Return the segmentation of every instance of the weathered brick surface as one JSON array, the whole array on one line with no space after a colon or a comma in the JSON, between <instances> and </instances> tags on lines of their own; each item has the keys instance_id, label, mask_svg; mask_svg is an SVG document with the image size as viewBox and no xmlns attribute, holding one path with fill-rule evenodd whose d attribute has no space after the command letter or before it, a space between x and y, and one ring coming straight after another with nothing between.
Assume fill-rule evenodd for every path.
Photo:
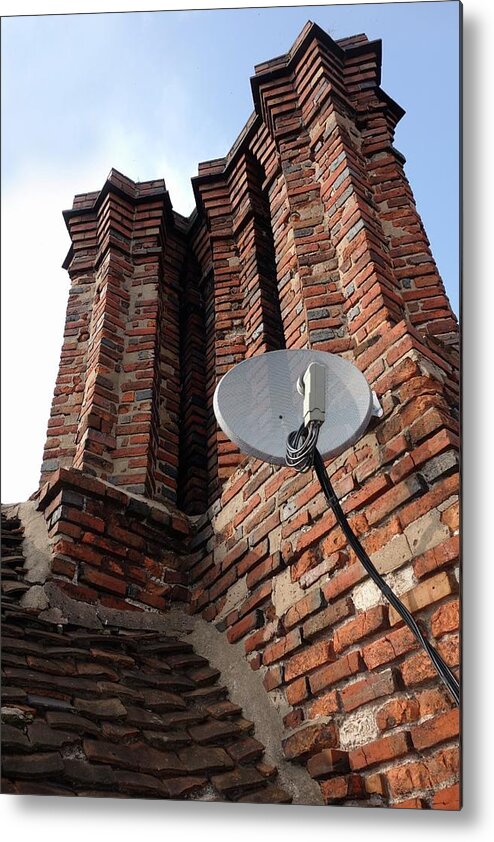
<instances>
[{"instance_id":1,"label":"weathered brick surface","mask_svg":"<svg viewBox=\"0 0 494 842\"><path fill-rule=\"evenodd\" d=\"M353 710L368 702L386 695L390 695L396 688L396 681L395 676L392 670L386 670L380 673L373 674L350 684L340 690L340 696L344 710L349 711Z\"/></svg>"},{"instance_id":2,"label":"weathered brick surface","mask_svg":"<svg viewBox=\"0 0 494 842\"><path fill-rule=\"evenodd\" d=\"M321 783L321 790L326 804L340 803L345 800L359 799L365 797L365 788L364 779L359 775L352 774L350 775L338 776Z\"/></svg>"},{"instance_id":3,"label":"weathered brick surface","mask_svg":"<svg viewBox=\"0 0 494 842\"><path fill-rule=\"evenodd\" d=\"M451 810L456 811L461 809L461 796L460 785L457 783L439 790L433 797L432 802L432 807L435 809Z\"/></svg>"},{"instance_id":4,"label":"weathered brick surface","mask_svg":"<svg viewBox=\"0 0 494 842\"><path fill-rule=\"evenodd\" d=\"M459 769L459 752L457 747L451 747L426 756L420 760L412 760L389 769L386 774L391 796L396 799L415 791L430 791L449 783L457 778Z\"/></svg>"},{"instance_id":5,"label":"weathered brick surface","mask_svg":"<svg viewBox=\"0 0 494 842\"><path fill-rule=\"evenodd\" d=\"M315 778L326 778L339 773L349 771L349 766L348 753L337 749L324 749L309 759L307 766L310 775Z\"/></svg>"},{"instance_id":6,"label":"weathered brick surface","mask_svg":"<svg viewBox=\"0 0 494 842\"><path fill-rule=\"evenodd\" d=\"M409 748L409 735L405 732L401 732L394 735L387 736L368 744L363 748L355 749L349 753L349 760L351 768L355 770L359 770L366 767L401 757L407 753Z\"/></svg>"},{"instance_id":7,"label":"weathered brick surface","mask_svg":"<svg viewBox=\"0 0 494 842\"><path fill-rule=\"evenodd\" d=\"M295 655L288 660L285 667L285 678L288 682L303 673L309 673L322 664L329 662L334 660L334 653L330 641L321 641L303 650L300 654Z\"/></svg>"},{"instance_id":8,"label":"weathered brick surface","mask_svg":"<svg viewBox=\"0 0 494 842\"><path fill-rule=\"evenodd\" d=\"M376 714L376 724L381 731L386 731L400 725L415 721L420 717L420 706L418 700L405 698L406 699L395 699L385 704Z\"/></svg>"},{"instance_id":9,"label":"weathered brick surface","mask_svg":"<svg viewBox=\"0 0 494 842\"><path fill-rule=\"evenodd\" d=\"M323 749L335 747L337 740L337 733L334 725L314 724L307 727L303 727L287 738L283 743L283 750L285 755L288 759L300 761L306 759L310 756L315 754Z\"/></svg>"},{"instance_id":10,"label":"weathered brick surface","mask_svg":"<svg viewBox=\"0 0 494 842\"><path fill-rule=\"evenodd\" d=\"M455 737L459 734L459 714L458 709L454 709L431 719L411 729L411 737L413 744L416 749L421 749L428 748L439 743Z\"/></svg>"}]
</instances>

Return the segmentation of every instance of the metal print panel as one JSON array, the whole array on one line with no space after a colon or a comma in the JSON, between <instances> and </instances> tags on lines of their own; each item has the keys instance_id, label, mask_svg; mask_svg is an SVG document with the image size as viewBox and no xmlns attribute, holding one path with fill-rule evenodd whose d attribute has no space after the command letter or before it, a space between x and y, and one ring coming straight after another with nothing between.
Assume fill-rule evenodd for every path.
<instances>
[{"instance_id":1,"label":"metal print panel","mask_svg":"<svg viewBox=\"0 0 494 842\"><path fill-rule=\"evenodd\" d=\"M460 806L459 709L442 684L428 655L364 569L326 503L312 470L302 473L243 454L215 422L213 398L217 385L238 363L254 368L281 351L330 353L362 379L364 400L352 422L361 437L346 437L325 465L348 522L377 569L457 677L460 671L459 623L458 322L453 306L455 275L447 293L412 192L414 185L395 133L406 119L399 84L409 53L386 57L389 44L412 40L411 12L419 16L421 37L434 39L439 54L459 32L459 3L403 4L370 20L364 6L191 12L185 20L172 13L12 20L6 30L7 60L16 66L13 46L35 27L43 72L49 73L49 54L81 33L87 46L105 26L105 47L117 39L124 78L126 26L132 33L132 51L146 49L147 62L134 78L169 88L166 73L158 71L167 49L152 50L155 37L195 49L197 116L191 130L185 108L166 106L152 142L160 149L183 119L183 147L200 160L186 208L175 199L176 175L140 159L137 171L113 138L114 157L95 183L80 173L72 206L62 214L71 240L63 267L70 283L63 343L43 454L38 452L28 501L2 506L2 785L4 793L269 804L459 810ZM242 70L246 109L233 130L219 129L221 145L209 144L203 85L213 31L232 39L232 26L250 48L251 84ZM239 389L232 408L239 423L263 413L260 391ZM21 168L23 146L6 120L6 168ZM85 150L63 138L77 172ZM383 413L369 421L371 390L375 391ZM38 224L23 207L22 237ZM228 89L226 73L208 85L208 92ZM142 126L159 105L142 100ZM433 142L424 126L417 126L422 146ZM13 432L8 454L24 452ZM18 261L2 283L18 282ZM29 476L17 456L12 474ZM55 296L52 280L46 278L45 295ZM80 115L84 115L84 83L80 84ZM141 113L129 107L134 128ZM92 126L105 117L95 109ZM203 32L205 53L196 45Z\"/></svg>"}]
</instances>

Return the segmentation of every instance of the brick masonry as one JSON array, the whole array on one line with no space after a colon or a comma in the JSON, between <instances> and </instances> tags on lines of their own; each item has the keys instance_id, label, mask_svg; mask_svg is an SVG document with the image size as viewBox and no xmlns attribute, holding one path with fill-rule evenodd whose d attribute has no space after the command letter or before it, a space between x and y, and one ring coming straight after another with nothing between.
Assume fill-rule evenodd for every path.
<instances>
[{"instance_id":1,"label":"brick masonry","mask_svg":"<svg viewBox=\"0 0 494 842\"><path fill-rule=\"evenodd\" d=\"M459 666L458 331L404 172L404 158L393 146L394 128L404 112L380 87L381 43L361 35L335 42L315 24L308 23L287 55L257 66L251 81L255 109L226 158L201 163L193 184L198 208L188 220L173 212L164 181L134 183L113 170L99 193L79 195L65 217L73 243L65 264L72 280L62 354L45 449L39 498L53 544L52 576L73 599L141 611L164 611L174 602L214 623L231 644L241 641L252 670L261 670L266 693L284 713L286 758L305 766L319 783L324 802L438 809L459 809L459 721L427 658L364 572L327 509L314 478L246 459L217 427L211 404L217 380L241 359L278 348L314 348L344 355L358 366L380 398L384 412L357 444L327 466L353 527L376 564L454 669Z\"/></svg>"}]
</instances>

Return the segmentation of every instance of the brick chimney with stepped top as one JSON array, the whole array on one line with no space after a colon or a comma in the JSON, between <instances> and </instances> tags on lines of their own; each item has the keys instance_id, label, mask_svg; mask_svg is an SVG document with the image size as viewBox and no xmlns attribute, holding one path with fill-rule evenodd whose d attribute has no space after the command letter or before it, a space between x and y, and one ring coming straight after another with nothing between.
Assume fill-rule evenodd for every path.
<instances>
[{"instance_id":1,"label":"brick chimney with stepped top","mask_svg":"<svg viewBox=\"0 0 494 842\"><path fill-rule=\"evenodd\" d=\"M287 54L256 66L251 82L255 109L226 157L201 164L193 183L197 207L188 219L174 212L164 181L135 183L113 169L101 191L78 195L65 217L73 244L65 262L71 281L65 333L36 502L45 519L51 544L50 597L61 609L79 604L146 617L184 614L214 629L217 646L234 648L256 674L267 704L278 712L284 726L279 742L284 759L317 782L321 803L459 810L459 716L424 652L362 568L328 509L314 477L245 458L217 427L211 402L218 379L240 360L276 349L310 348L339 354L355 362L379 397L384 411L359 442L326 466L346 514L368 553L456 673L459 664L458 329L404 171L405 158L393 146L394 129L404 112L380 87L381 43L360 35L336 41L310 21Z\"/></svg>"}]
</instances>

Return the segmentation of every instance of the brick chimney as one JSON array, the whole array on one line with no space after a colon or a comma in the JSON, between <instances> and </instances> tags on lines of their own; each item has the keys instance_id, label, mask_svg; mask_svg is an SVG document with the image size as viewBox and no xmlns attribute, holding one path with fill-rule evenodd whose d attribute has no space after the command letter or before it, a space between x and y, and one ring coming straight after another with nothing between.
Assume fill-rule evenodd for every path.
<instances>
[{"instance_id":1,"label":"brick chimney","mask_svg":"<svg viewBox=\"0 0 494 842\"><path fill-rule=\"evenodd\" d=\"M101 191L77 196L65 217L73 243L65 264L72 280L61 359L44 455L40 501L53 539L53 575L71 597L136 610L164 610L176 599L223 631L230 643L240 642L253 670L262 670L265 689L285 716L284 756L304 765L320 784L325 803L368 803L446 809L458 808L458 716L426 656L368 578L329 513L314 478L246 459L217 427L211 406L219 377L244 358L279 348L311 348L344 355L359 367L382 402L384 414L355 446L327 465L352 526L373 559L453 668L458 667L458 330L404 171L405 158L393 146L395 126L405 112L380 88L381 43L361 35L336 41L312 22L307 24L288 54L257 66L251 81L255 109L226 158L202 163L193 182L197 208L188 220L173 212L164 181L135 183L113 170Z\"/></svg>"}]
</instances>

